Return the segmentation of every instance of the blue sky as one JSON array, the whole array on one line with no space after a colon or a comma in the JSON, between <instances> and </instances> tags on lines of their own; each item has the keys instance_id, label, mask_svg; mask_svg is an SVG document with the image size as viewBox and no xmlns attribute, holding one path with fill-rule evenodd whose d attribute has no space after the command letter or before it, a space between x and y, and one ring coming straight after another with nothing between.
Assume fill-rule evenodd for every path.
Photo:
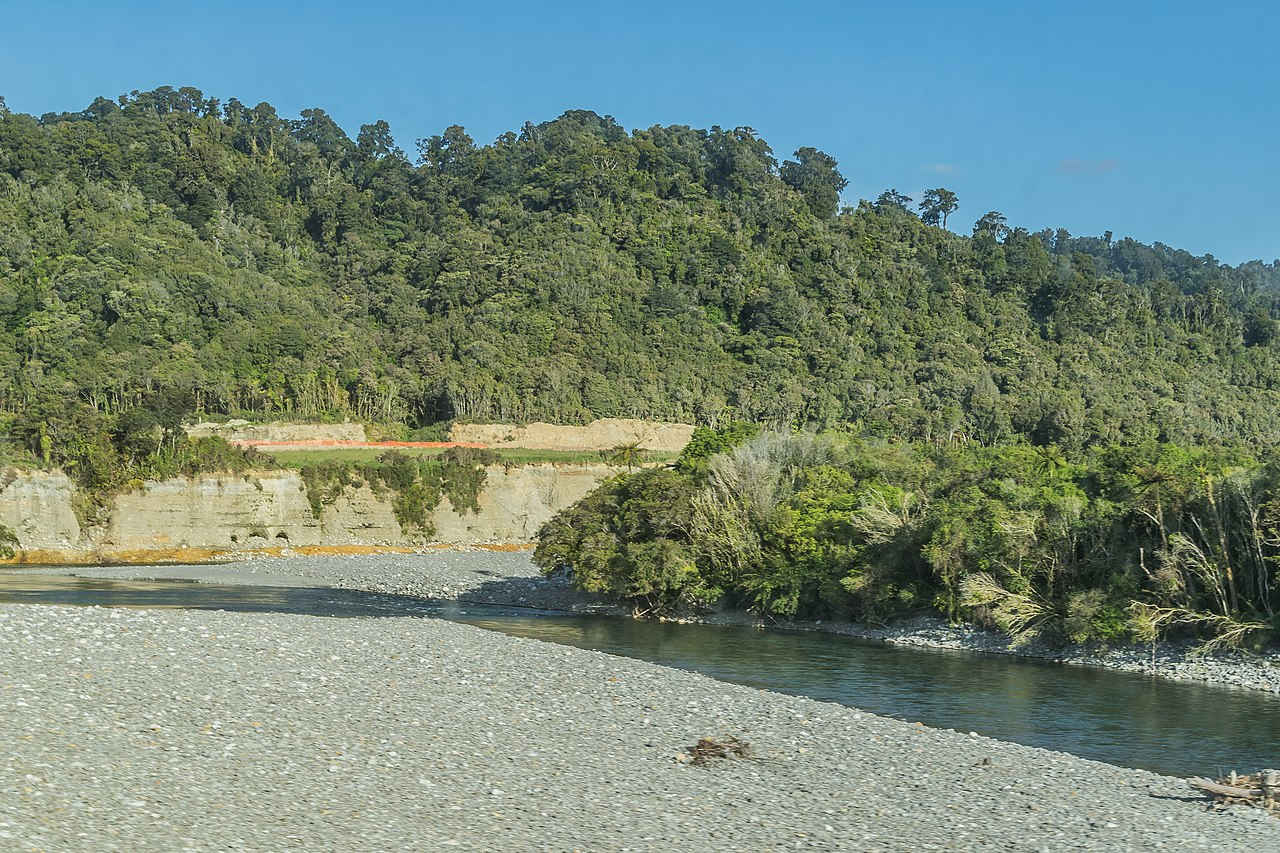
<instances>
[{"instance_id":1,"label":"blue sky","mask_svg":"<svg viewBox=\"0 0 1280 853\"><path fill-rule=\"evenodd\" d=\"M480 142L578 107L612 115L628 128L677 123L701 127L750 125L766 137L780 159L806 144L835 155L850 183L845 199L871 198L890 185L917 197L925 187L946 186L959 194L958 231L990 209L1004 211L1012 224L1156 240L1233 262L1280 257L1280 108L1280 15L1262 3L1144 2L810 2L793 11L785 4L706 2L416 3L379 0L363 2L49 3L0 4L5 33L0 63L0 89L11 109L35 113L81 109L94 98L165 84L198 86L211 96L272 103L285 116L319 105L354 135L360 124L384 118L410 154L414 139L460 123Z\"/></svg>"}]
</instances>

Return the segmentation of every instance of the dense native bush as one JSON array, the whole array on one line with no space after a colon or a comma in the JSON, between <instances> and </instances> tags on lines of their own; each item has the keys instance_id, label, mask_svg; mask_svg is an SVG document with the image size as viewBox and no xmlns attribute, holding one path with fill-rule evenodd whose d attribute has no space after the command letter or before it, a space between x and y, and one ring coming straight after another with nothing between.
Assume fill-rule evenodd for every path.
<instances>
[{"instance_id":1,"label":"dense native bush","mask_svg":"<svg viewBox=\"0 0 1280 853\"><path fill-rule=\"evenodd\" d=\"M940 188L929 191L919 218L899 192L836 210L844 178L832 158L807 146L783 163L751 129L662 127L626 131L610 118L579 110L479 145L457 126L420 141L414 162L397 147L386 122L370 122L352 140L319 108L285 119L269 105L220 102L194 89L165 87L38 118L0 110L0 420L36 409L121 415L169 393L190 399L196 412L266 419L352 418L420 429L445 420L581 422L599 416L644 417L720 426L733 420L917 440L997 444L1020 438L1073 452L1086 446L1153 439L1189 445L1244 440L1263 447L1280 443L1280 345L1276 264L1226 265L1164 246L1011 227L994 211L980 218L970 238L930 225L969 203ZM35 445L34 457L76 455L95 465L91 449L44 451ZM869 199L879 188L853 187Z\"/></svg>"},{"instance_id":2,"label":"dense native bush","mask_svg":"<svg viewBox=\"0 0 1280 853\"><path fill-rule=\"evenodd\" d=\"M631 603L639 614L660 614L684 607L702 607L718 598L721 591L708 585L695 564L688 533L693 489L687 478L665 469L649 469L610 479L568 510L561 512L543 527L533 558L548 572L571 566L575 584L582 589Z\"/></svg>"},{"instance_id":3,"label":"dense native bush","mask_svg":"<svg viewBox=\"0 0 1280 853\"><path fill-rule=\"evenodd\" d=\"M1023 640L1036 636L1075 642L1146 638L1171 626L1222 642L1256 642L1277 627L1276 561L1280 558L1280 469L1231 449L1189 449L1152 442L1064 454L1054 446L913 445L766 433L712 457L704 469L652 471L612 481L554 519L543 529L535 558L544 568L571 565L581 586L629 601L649 593L653 567L623 556L663 547L675 554L662 575L699 594L645 597L645 611L706 605L717 591L731 604L778 616L839 616L875 620L924 611L992 624ZM622 525L611 521L661 506L667 525Z\"/></svg>"},{"instance_id":4,"label":"dense native bush","mask_svg":"<svg viewBox=\"0 0 1280 853\"><path fill-rule=\"evenodd\" d=\"M756 424L741 422L733 422L716 430L705 426L696 428L689 442L682 450L674 465L676 470L686 474L705 475L711 458L742 443L760 432L760 427Z\"/></svg>"},{"instance_id":5,"label":"dense native bush","mask_svg":"<svg viewBox=\"0 0 1280 853\"><path fill-rule=\"evenodd\" d=\"M712 461L759 427L701 431L669 476L645 475L643 495L613 483L591 584L650 609L723 595L769 614L848 612L874 619L921 608L994 621L1012 630L1097 638L1173 625L1229 637L1272 620L1275 472L1241 454L1180 448L1243 445L1262 455L1280 445L1280 266L1256 261L1233 267L1166 246L1011 227L993 210L965 237L939 227L964 202L942 187L926 192L919 217L895 190L838 210L845 179L832 158L808 146L783 163L750 128L659 126L627 132L611 118L579 109L480 146L456 125L420 142L411 162L381 120L362 126L354 141L319 108L286 120L268 104L222 103L194 89L164 87L37 118L0 109L0 451L0 462L64 467L83 489L82 518L97 519L109 495L147 477L258 464L248 452L186 441L177 425L186 413L296 419L352 418L434 436L444 420L581 422L600 416L661 418L716 428L736 422L852 435L821 460L788 460L768 440L737 460ZM483 467L446 461L382 465L396 487L400 523L421 529L442 492L460 509L475 509ZM350 469L310 472L317 512ZM593 554L565 530L559 559Z\"/></svg>"}]
</instances>

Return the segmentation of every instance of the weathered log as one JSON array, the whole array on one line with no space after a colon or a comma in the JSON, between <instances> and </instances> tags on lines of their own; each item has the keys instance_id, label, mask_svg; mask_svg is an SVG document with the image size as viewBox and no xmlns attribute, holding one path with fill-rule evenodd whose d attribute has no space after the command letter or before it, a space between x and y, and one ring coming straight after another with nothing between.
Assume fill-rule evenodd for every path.
<instances>
[{"instance_id":1,"label":"weathered log","mask_svg":"<svg viewBox=\"0 0 1280 853\"><path fill-rule=\"evenodd\" d=\"M1265 769L1260 771L1258 775L1261 794L1265 800L1272 801L1280 798L1280 772L1272 769Z\"/></svg>"},{"instance_id":2,"label":"weathered log","mask_svg":"<svg viewBox=\"0 0 1280 853\"><path fill-rule=\"evenodd\" d=\"M1193 778L1188 781L1192 787L1212 794L1227 797L1246 799L1260 798L1264 792L1258 789L1237 787L1213 782L1199 778Z\"/></svg>"}]
</instances>

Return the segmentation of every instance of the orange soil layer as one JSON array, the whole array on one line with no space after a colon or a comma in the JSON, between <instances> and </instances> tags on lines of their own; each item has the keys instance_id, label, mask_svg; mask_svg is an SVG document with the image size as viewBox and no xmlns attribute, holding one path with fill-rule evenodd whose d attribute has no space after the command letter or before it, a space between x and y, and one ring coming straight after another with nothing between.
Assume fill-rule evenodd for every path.
<instances>
[{"instance_id":1,"label":"orange soil layer","mask_svg":"<svg viewBox=\"0 0 1280 853\"><path fill-rule=\"evenodd\" d=\"M412 554L430 550L449 550L457 548L503 552L516 552L532 550L533 544L496 543L461 546L446 544L433 544L420 547L349 545L315 545L292 548L278 547L236 550L190 547L89 551L36 549L17 551L13 557L0 560L0 564L17 565L65 565L70 564L141 565L162 563L191 564L232 561L256 557L321 556L343 556L389 554Z\"/></svg>"},{"instance_id":2,"label":"orange soil layer","mask_svg":"<svg viewBox=\"0 0 1280 853\"><path fill-rule=\"evenodd\" d=\"M333 448L462 448L485 449L487 445L475 442L415 441L388 441L366 442L351 440L334 440L318 439L284 440L234 439L230 443L245 447L284 449Z\"/></svg>"}]
</instances>

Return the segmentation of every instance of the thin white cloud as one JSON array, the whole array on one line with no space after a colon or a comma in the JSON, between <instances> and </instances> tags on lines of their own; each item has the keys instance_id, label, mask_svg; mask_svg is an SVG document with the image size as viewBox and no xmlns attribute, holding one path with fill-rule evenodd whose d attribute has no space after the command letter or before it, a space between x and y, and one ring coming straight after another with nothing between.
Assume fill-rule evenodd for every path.
<instances>
[{"instance_id":1,"label":"thin white cloud","mask_svg":"<svg viewBox=\"0 0 1280 853\"><path fill-rule=\"evenodd\" d=\"M955 168L953 164L940 162L925 165L923 168L927 171L939 174L948 174L953 172Z\"/></svg>"}]
</instances>

